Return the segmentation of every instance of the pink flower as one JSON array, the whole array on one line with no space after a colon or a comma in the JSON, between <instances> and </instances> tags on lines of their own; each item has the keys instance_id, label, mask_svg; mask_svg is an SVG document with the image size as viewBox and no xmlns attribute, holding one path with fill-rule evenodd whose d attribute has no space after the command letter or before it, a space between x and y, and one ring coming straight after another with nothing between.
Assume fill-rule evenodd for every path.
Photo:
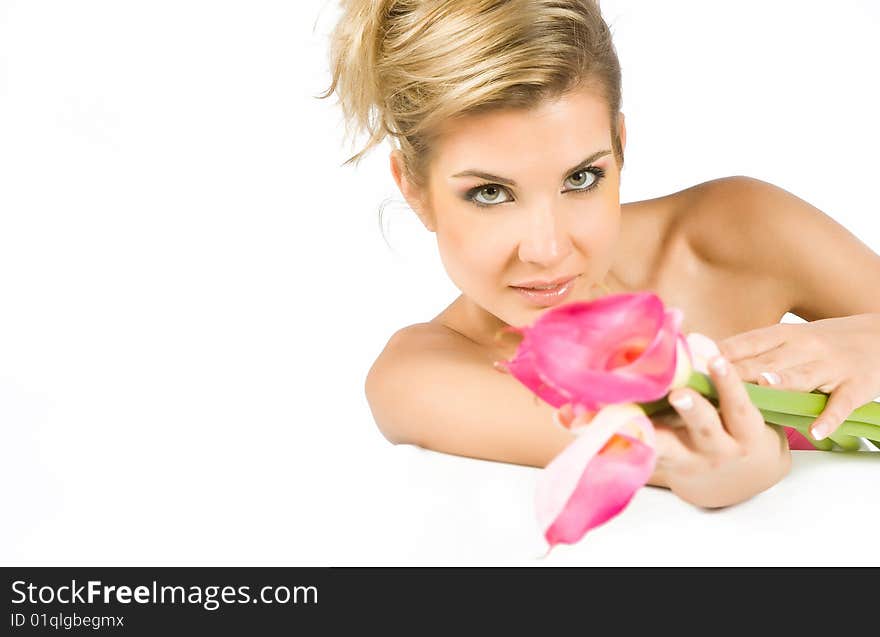
<instances>
[{"instance_id":1,"label":"pink flower","mask_svg":"<svg viewBox=\"0 0 880 637\"><path fill-rule=\"evenodd\" d=\"M603 405L633 402L647 402L664 397L672 386L684 385L691 369L676 365L680 358L682 363L689 358L687 340L678 332L684 315L678 308L666 309L658 295L644 292L610 295L592 301L563 304L546 312L530 327L509 327L504 329L524 335L515 356L503 364L512 375L548 403L558 408L569 402L579 411L597 412ZM681 349L687 351L687 356L678 356Z\"/></svg>"},{"instance_id":2,"label":"pink flower","mask_svg":"<svg viewBox=\"0 0 880 637\"><path fill-rule=\"evenodd\" d=\"M645 484L653 473L656 460L653 425L640 407L630 404L605 406L581 431L577 438L549 463L539 475L535 497L538 524L551 548L560 543L572 544L580 540L587 531L605 522L620 513L628 504L637 490Z\"/></svg>"},{"instance_id":3,"label":"pink flower","mask_svg":"<svg viewBox=\"0 0 880 637\"><path fill-rule=\"evenodd\" d=\"M679 331L683 315L677 308L666 309L657 295L645 292L604 296L594 301L565 304L545 312L531 327L507 328L524 336L513 359L502 362L509 372L537 395L557 409L567 404L579 415L588 417L586 424L574 429L579 437L551 461L540 475L536 495L537 520L551 549L558 543L576 543L586 532L619 514L652 475L656 460L654 426L637 402L648 402L664 397L672 387L684 386L693 370L688 342Z\"/></svg>"}]
</instances>

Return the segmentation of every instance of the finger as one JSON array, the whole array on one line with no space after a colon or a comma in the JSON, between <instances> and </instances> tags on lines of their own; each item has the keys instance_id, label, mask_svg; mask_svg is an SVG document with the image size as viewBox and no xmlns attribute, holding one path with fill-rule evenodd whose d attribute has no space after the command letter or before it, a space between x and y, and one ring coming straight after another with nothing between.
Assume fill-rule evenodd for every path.
<instances>
[{"instance_id":1,"label":"finger","mask_svg":"<svg viewBox=\"0 0 880 637\"><path fill-rule=\"evenodd\" d=\"M872 399L872 397L865 398L853 383L843 383L830 395L823 410L815 421L810 425L810 433L815 439L820 440L825 438L836 431L839 427L855 409Z\"/></svg>"},{"instance_id":2,"label":"finger","mask_svg":"<svg viewBox=\"0 0 880 637\"><path fill-rule=\"evenodd\" d=\"M689 388L679 388L670 394L669 401L681 417L689 434L695 451L699 453L718 454L724 452L733 442L726 431L714 406L699 393Z\"/></svg>"},{"instance_id":3,"label":"finger","mask_svg":"<svg viewBox=\"0 0 880 637\"><path fill-rule=\"evenodd\" d=\"M733 366L722 356L717 356L709 361L710 377L716 388L721 416L726 429L734 439L745 442L758 436L766 426L760 413L751 401L743 383Z\"/></svg>"},{"instance_id":4,"label":"finger","mask_svg":"<svg viewBox=\"0 0 880 637\"><path fill-rule=\"evenodd\" d=\"M782 390L809 392L814 390L831 380L831 376L828 372L828 366L827 362L816 360L811 361L781 369L770 366L765 367L757 375L757 384ZM741 374L741 378L748 381L746 377ZM739 367L735 366L739 374Z\"/></svg>"},{"instance_id":5,"label":"finger","mask_svg":"<svg viewBox=\"0 0 880 637\"><path fill-rule=\"evenodd\" d=\"M722 355L730 361L734 362L741 359L758 355L775 348L784 343L789 333L788 324L776 324L771 326L755 329L732 336L718 342L718 347Z\"/></svg>"},{"instance_id":6,"label":"finger","mask_svg":"<svg viewBox=\"0 0 880 637\"><path fill-rule=\"evenodd\" d=\"M806 351L801 347L786 343L763 353L734 361L727 356L727 360L731 362L742 381L757 383L761 381L761 373L767 371L779 373L780 369L797 366L807 363L816 355L812 352Z\"/></svg>"}]
</instances>

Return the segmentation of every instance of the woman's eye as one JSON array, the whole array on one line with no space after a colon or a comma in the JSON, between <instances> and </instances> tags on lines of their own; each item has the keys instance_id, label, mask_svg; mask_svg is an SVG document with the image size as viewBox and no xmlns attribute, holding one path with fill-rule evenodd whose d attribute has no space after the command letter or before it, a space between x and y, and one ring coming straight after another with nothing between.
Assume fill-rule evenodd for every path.
<instances>
[{"instance_id":1,"label":"woman's eye","mask_svg":"<svg viewBox=\"0 0 880 637\"><path fill-rule=\"evenodd\" d=\"M486 207L498 205L513 200L507 193L507 189L496 184L483 184L472 189L465 195L465 199L470 201L479 206ZM591 167L587 169L579 170L569 176L566 180L571 182L575 186L562 192L588 192L597 186L604 176L604 170L598 167Z\"/></svg>"},{"instance_id":2,"label":"woman's eye","mask_svg":"<svg viewBox=\"0 0 880 637\"><path fill-rule=\"evenodd\" d=\"M509 200L507 199L500 198L501 193L505 190L496 185L488 185L476 189L471 197L474 202L481 205L495 205ZM485 194L482 200L477 196Z\"/></svg>"},{"instance_id":3,"label":"woman's eye","mask_svg":"<svg viewBox=\"0 0 880 637\"><path fill-rule=\"evenodd\" d=\"M569 179L576 189L582 189L586 186L587 188L593 185L599 178L592 172L587 170L579 170L571 175Z\"/></svg>"}]
</instances>

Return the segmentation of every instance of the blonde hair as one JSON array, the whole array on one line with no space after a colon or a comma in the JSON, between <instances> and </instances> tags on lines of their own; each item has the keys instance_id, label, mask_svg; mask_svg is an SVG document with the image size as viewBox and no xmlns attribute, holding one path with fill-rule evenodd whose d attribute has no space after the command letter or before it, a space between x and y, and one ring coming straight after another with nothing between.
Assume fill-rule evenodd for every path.
<instances>
[{"instance_id":1,"label":"blonde hair","mask_svg":"<svg viewBox=\"0 0 880 637\"><path fill-rule=\"evenodd\" d=\"M623 157L617 117L621 104L621 74L617 54L597 0L341 0L343 12L331 35L330 51L331 85L319 98L323 99L336 92L344 115L346 135L364 130L370 135L366 146L342 164L356 163L387 136L399 144L406 176L414 185L425 187L433 142L440 125L452 118L499 108L529 108L583 86L594 89L607 101L614 155L622 168Z\"/></svg>"}]
</instances>

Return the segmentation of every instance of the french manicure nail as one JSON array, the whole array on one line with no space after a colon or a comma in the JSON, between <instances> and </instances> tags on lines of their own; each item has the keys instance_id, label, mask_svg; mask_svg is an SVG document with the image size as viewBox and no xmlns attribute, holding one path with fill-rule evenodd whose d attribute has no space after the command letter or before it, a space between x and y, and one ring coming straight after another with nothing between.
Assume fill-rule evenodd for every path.
<instances>
[{"instance_id":1,"label":"french manicure nail","mask_svg":"<svg viewBox=\"0 0 880 637\"><path fill-rule=\"evenodd\" d=\"M714 358L710 365L713 370L720 376L726 375L728 370L728 365L726 359L722 356Z\"/></svg>"},{"instance_id":2,"label":"french manicure nail","mask_svg":"<svg viewBox=\"0 0 880 637\"><path fill-rule=\"evenodd\" d=\"M773 372L761 372L761 374L768 383L768 384L773 385L779 384L781 381L779 375Z\"/></svg>"},{"instance_id":3,"label":"french manicure nail","mask_svg":"<svg viewBox=\"0 0 880 637\"><path fill-rule=\"evenodd\" d=\"M815 440L822 440L830 433L831 429L831 424L823 421L816 421L811 428L810 432Z\"/></svg>"},{"instance_id":4,"label":"french manicure nail","mask_svg":"<svg viewBox=\"0 0 880 637\"><path fill-rule=\"evenodd\" d=\"M693 406L693 402L689 394L685 394L681 396L676 396L676 398L669 401L673 406L681 410L688 410Z\"/></svg>"}]
</instances>

